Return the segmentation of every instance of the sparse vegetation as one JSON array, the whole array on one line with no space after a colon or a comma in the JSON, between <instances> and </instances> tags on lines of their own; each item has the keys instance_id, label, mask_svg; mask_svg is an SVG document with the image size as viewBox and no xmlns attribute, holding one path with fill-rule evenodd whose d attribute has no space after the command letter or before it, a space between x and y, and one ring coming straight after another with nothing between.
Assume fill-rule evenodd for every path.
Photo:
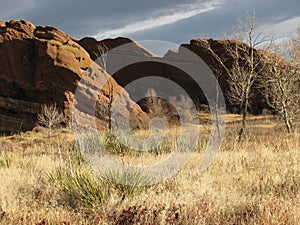
<instances>
[{"instance_id":1,"label":"sparse vegetation","mask_svg":"<svg viewBox=\"0 0 300 225\"><path fill-rule=\"evenodd\" d=\"M113 83L111 79L111 75L107 73L107 59L109 50L107 46L104 44L100 44L97 50L94 54L97 56L96 63L101 66L101 71L105 78L105 83L102 88L107 87L106 95L107 99L107 106L105 107L100 107L104 116L107 117L108 129L111 130L112 128L112 113L113 115L112 109L114 98L115 98L114 94L114 87Z\"/></svg>"},{"instance_id":2,"label":"sparse vegetation","mask_svg":"<svg viewBox=\"0 0 300 225\"><path fill-rule=\"evenodd\" d=\"M198 149L188 164L177 176L153 186L148 185L151 179L140 175L137 171L129 171L122 174L115 170L108 173L106 178L98 176L89 168L73 140L73 134L60 132L53 142L53 146L60 146L53 149L54 153L45 150L46 146L43 141L43 133L40 132L1 137L0 172L1 183L0 190L0 224L58 224L298 224L300 215L298 208L300 201L299 193L300 189L300 171L299 132L288 135L284 132L286 126L273 116L257 117L249 116L249 128L250 132L248 138L236 143L235 136L237 127L241 122L236 115L228 115L228 131L220 152L214 161L203 173L197 169L204 150L205 145L198 145ZM125 152L121 155L124 161L133 165L140 162L140 155ZM150 152L143 160L146 165L155 162L168 155L168 152L157 155ZM132 179L136 181L137 186L130 186L124 185L124 179ZM207 137L210 132L204 132L200 135ZM146 183L146 187L138 185Z\"/></svg>"},{"instance_id":3,"label":"sparse vegetation","mask_svg":"<svg viewBox=\"0 0 300 225\"><path fill-rule=\"evenodd\" d=\"M49 180L58 185L58 187L64 191L64 192L69 205L74 207L78 205L89 207L102 203L108 198L109 194L109 187L99 178L83 168L78 168L74 171L62 168L58 168L52 172L48 174Z\"/></svg>"},{"instance_id":4,"label":"sparse vegetation","mask_svg":"<svg viewBox=\"0 0 300 225\"><path fill-rule=\"evenodd\" d=\"M60 112L56 105L56 103L49 105L45 104L43 105L40 113L38 114L37 121L40 125L45 126L48 130L48 137L50 145L50 148L52 145L52 133L53 129L57 127L59 125L64 122L66 122L66 118L62 112Z\"/></svg>"},{"instance_id":5,"label":"sparse vegetation","mask_svg":"<svg viewBox=\"0 0 300 225\"><path fill-rule=\"evenodd\" d=\"M131 168L126 169L125 167L120 170L117 169L106 172L104 175L105 176L107 185L116 190L119 195L123 198L127 197L131 197L142 192L143 190L147 190L150 186L151 188L152 181L151 177L149 177L140 172L139 169Z\"/></svg>"},{"instance_id":6,"label":"sparse vegetation","mask_svg":"<svg viewBox=\"0 0 300 225\"><path fill-rule=\"evenodd\" d=\"M265 73L261 78L262 82L262 86L261 90L265 95L269 105L282 117L285 123L288 134L289 133L293 132L293 126L294 122L300 118L300 65L299 67L300 55L299 45L300 39L300 33L298 30L298 36L294 37L291 37L285 42L280 45L273 46L273 56L269 60L270 69L269 73Z\"/></svg>"},{"instance_id":7,"label":"sparse vegetation","mask_svg":"<svg viewBox=\"0 0 300 225\"><path fill-rule=\"evenodd\" d=\"M255 14L252 15L248 14L238 20L238 24L233 34L233 41L227 40L224 41L224 49L225 53L220 54L218 49L213 49L208 42L203 42L203 44L207 50L208 54L210 54L226 73L226 76L229 82L229 86L228 99L232 105L238 107L239 110L242 116L242 126L238 133L238 139L240 140L246 136L247 130L247 120L248 114L254 94L253 88L259 76L266 67L266 63L264 60L264 55L257 51L258 46L266 41L266 37L263 37L261 33L257 33L256 28L257 27ZM220 77L218 70L214 69L217 77ZM265 45L266 50L269 48Z\"/></svg>"},{"instance_id":8,"label":"sparse vegetation","mask_svg":"<svg viewBox=\"0 0 300 225\"><path fill-rule=\"evenodd\" d=\"M34 224L38 225L57 224L69 225L74 224L173 224L299 224L300 216L300 156L299 109L300 103L299 84L300 29L297 36L292 36L284 54L285 60L255 48L265 40L259 35L255 35L255 17L249 15L240 21L236 35L237 41L222 40L225 53L219 52L207 42L203 42L208 52L228 76L229 82L228 98L232 105L239 107L241 114L228 114L226 118L227 133L217 156L205 170L199 170L199 166L207 155L213 155L218 151L206 153L206 147L213 143L211 123L216 121L220 139L220 124L219 97L220 91L216 81L216 98L209 115L207 106L198 105L206 109L201 112L192 112L193 101L187 96L170 97L168 100L159 98L153 88L147 91L145 98L148 108L148 115L152 119L149 130L130 130L132 136L144 140L152 136L151 142L142 142L148 151L139 151L128 145L129 141L128 135L113 129L112 107L115 96L114 81L106 71L108 48L104 45L99 45L95 54L106 82L104 100L98 101L96 110L107 124L107 131L76 130L77 134L67 128L59 129L60 124L66 122L65 117L56 105L43 105L37 119L41 126L31 131L0 137L0 224ZM248 113L254 87L265 95L270 107L280 115L253 116ZM194 143L197 149L187 163L177 171L177 159L193 148ZM180 117L184 123L175 123L165 129L160 128L163 122L155 117L166 119L172 114L174 121ZM172 160L155 170L145 170L150 165L160 165L159 162L169 157L175 150L178 154ZM59 47L72 48L73 53L79 49L52 40L49 45ZM169 178L160 180L160 174L172 169L177 174ZM111 167L106 170L93 171L99 162ZM62 64L61 54L57 51L56 63ZM116 161L97 161L99 156L106 160L112 156ZM188 133L199 134L200 138L188 137ZM222 74L215 70L218 81ZM98 74L90 73L92 80ZM81 67L81 71L89 71L86 67ZM173 108L177 109L178 114L174 114ZM265 83L260 87L255 87L261 83ZM235 136L239 133L238 142Z\"/></svg>"}]
</instances>

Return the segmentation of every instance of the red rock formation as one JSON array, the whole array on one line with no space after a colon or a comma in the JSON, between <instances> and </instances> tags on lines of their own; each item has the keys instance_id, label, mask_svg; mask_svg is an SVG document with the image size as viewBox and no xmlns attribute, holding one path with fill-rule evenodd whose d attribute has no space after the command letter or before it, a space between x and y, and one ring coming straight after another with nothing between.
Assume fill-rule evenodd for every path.
<instances>
[{"instance_id":1,"label":"red rock formation","mask_svg":"<svg viewBox=\"0 0 300 225\"><path fill-rule=\"evenodd\" d=\"M123 87L136 80L143 77L152 76L165 77L179 84L193 99L197 99L197 103L203 104L207 104L207 100L199 86L190 76L183 71L171 65L173 61L187 68L194 63L198 63L199 61L189 56L187 58L187 51L191 51L201 58L212 70L216 70L220 72L219 83L224 94L227 107L230 111L238 111L238 107L232 105L228 99L229 88L230 84L226 72L216 60L208 53L206 45L208 43L213 50L222 58L227 58L228 67L230 67L230 60L225 48L225 42L236 43L233 41L227 41L212 39L194 39L188 44L182 44L178 50L169 50L161 60L161 62L158 60L148 60L156 57L150 54L144 54L144 48L142 48L130 39L120 38L113 40L110 39L101 41L102 42L89 38L84 38L78 42L89 52L92 58L95 57L94 52L96 52L99 44L104 43L111 48L124 44L133 43L134 48L128 50L127 55L136 55L145 60L122 68L113 75L115 80ZM259 113L264 108L268 108L264 96L259 92L257 88L253 88L254 97L250 102L252 106L250 110L254 113ZM128 90L131 96L135 95L135 91L140 87L136 87L131 90ZM176 96L176 90L168 90L169 94ZM153 88L161 85L153 83ZM144 103L141 108L146 109ZM237 44L245 45L244 43L240 42Z\"/></svg>"},{"instance_id":2,"label":"red rock formation","mask_svg":"<svg viewBox=\"0 0 300 225\"><path fill-rule=\"evenodd\" d=\"M0 114L1 118L0 123L0 132L15 132L32 129L36 122L36 117L41 108L42 104L56 102L59 107L70 117L74 98L74 93L80 80L94 62L83 48L71 38L57 28L36 26L27 21L18 21L14 20L7 22L0 22ZM148 117L143 113L139 107L132 102L126 92L122 92L120 95L124 105L128 105L132 107L132 113L137 117L132 123L132 127L141 127L146 126ZM97 101L98 107L107 107L107 94L108 90L106 86L99 94ZM102 128L106 126L107 118L99 116L98 125ZM112 78L115 95L122 89ZM98 72L98 76L103 76L102 72ZM130 110L128 107L122 110ZM89 112L81 112L84 114Z\"/></svg>"},{"instance_id":3,"label":"red rock formation","mask_svg":"<svg viewBox=\"0 0 300 225\"><path fill-rule=\"evenodd\" d=\"M130 98L134 99L136 92L141 90L141 84L137 84L127 92L122 89L139 78L150 76L163 77L173 81L183 88L188 94L200 104L207 103L206 98L198 84L183 70L173 65L180 65L187 69L199 62L196 58L200 57L212 70L216 70L220 73L219 82L225 97L228 109L235 111L235 106L230 104L227 97L230 83L224 70L220 65L207 51L207 43L221 57L227 58L225 46L225 41L210 39L194 39L188 44L182 44L178 50L170 50L163 58L159 58L149 51L131 39L122 37L114 39L108 39L100 41L93 38L84 38L80 40L70 37L57 28L36 26L27 21L12 20L8 22L0 21L0 132L13 132L32 129L35 124L37 114L40 110L42 104L56 102L69 118L74 102L74 93L81 79L95 74L100 78L104 76L99 66L92 69L90 68L97 56L99 45L105 45L114 55L117 64L112 64L108 58L108 71L114 76L111 82L114 87L114 95L120 97L123 110L122 115L127 115L131 110L131 126L135 128L148 126L149 117ZM90 111L92 105L86 104L79 105L75 103L84 119L87 115L90 119L96 114L98 127L103 128L107 125L108 116L103 114L103 110L109 107L108 93L109 89L107 85L99 92L96 82L91 79L79 89L82 100L87 101L97 98L96 113ZM250 110L255 113L259 113L262 108L267 107L263 96L258 90L254 89L255 98L251 101L252 108ZM159 80L153 79L149 85L154 88L158 87L167 91L169 96L179 96L178 90L162 85ZM139 102L145 112L149 111L145 100ZM165 111L174 111L170 105L164 104ZM187 57L187 51L195 53L195 55ZM230 59L225 61L230 68ZM200 78L205 81L205 74ZM177 118L177 114L172 115Z\"/></svg>"}]
</instances>

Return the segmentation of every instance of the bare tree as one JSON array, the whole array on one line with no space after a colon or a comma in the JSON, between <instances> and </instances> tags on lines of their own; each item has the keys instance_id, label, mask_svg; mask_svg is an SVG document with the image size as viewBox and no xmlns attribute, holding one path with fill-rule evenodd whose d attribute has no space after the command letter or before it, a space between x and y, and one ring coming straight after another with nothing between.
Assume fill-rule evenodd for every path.
<instances>
[{"instance_id":1,"label":"bare tree","mask_svg":"<svg viewBox=\"0 0 300 225\"><path fill-rule=\"evenodd\" d=\"M261 35L262 33L255 33L256 21L256 16L247 14L246 16L238 20L238 25L234 32L233 40L226 40L223 42L224 50L223 54L212 48L209 42L206 43L206 47L208 52L226 73L229 84L229 90L227 94L228 99L232 105L238 106L242 115L242 125L238 136L239 140L246 135L247 119L247 113L250 106L250 101L253 97L253 88L258 75L265 69L264 54L255 49L267 39Z\"/></svg>"},{"instance_id":2,"label":"bare tree","mask_svg":"<svg viewBox=\"0 0 300 225\"><path fill-rule=\"evenodd\" d=\"M213 107L212 112L214 112L214 118L216 122L216 126L218 135L218 137L221 137L220 123L221 119L220 118L222 104L221 106L220 101L220 91L221 93L220 87L218 82L221 76L220 71L216 71L214 72L215 78L215 95L215 99L211 100L209 98L210 103L212 106Z\"/></svg>"},{"instance_id":3,"label":"bare tree","mask_svg":"<svg viewBox=\"0 0 300 225\"><path fill-rule=\"evenodd\" d=\"M288 133L291 133L293 130L293 126L295 119L299 116L300 112L300 63L299 65L300 57L299 45L300 41L300 32L298 29L298 39L295 37L291 37L287 42L282 45L274 46L273 51L273 55L270 55L269 60L270 72L263 75L265 76L261 78L266 81L261 89L265 96L267 96L268 103L275 111L281 115L285 123L286 128ZM288 62L284 59L289 59L289 62Z\"/></svg>"},{"instance_id":4,"label":"bare tree","mask_svg":"<svg viewBox=\"0 0 300 225\"><path fill-rule=\"evenodd\" d=\"M111 78L111 74L110 76L107 72L107 63L108 49L106 45L104 44L100 44L95 54L97 56L97 60L96 61L101 67L101 71L105 77L108 89L106 94L107 94L108 101L107 108L103 107L102 106L101 110L105 117L108 117L108 129L111 130L112 128L112 106L114 98L114 87Z\"/></svg>"},{"instance_id":5,"label":"bare tree","mask_svg":"<svg viewBox=\"0 0 300 225\"><path fill-rule=\"evenodd\" d=\"M39 124L48 128L48 136L50 144L51 147L52 143L52 134L53 128L57 127L61 123L66 121L66 118L63 113L59 111L56 105L56 103L49 105L46 104L42 105L41 111L42 112L38 113L37 120Z\"/></svg>"},{"instance_id":6,"label":"bare tree","mask_svg":"<svg viewBox=\"0 0 300 225\"><path fill-rule=\"evenodd\" d=\"M182 121L186 122L190 122L193 121L195 115L194 108L194 104L192 99L186 95L181 95L179 99L176 98L178 97L173 96L169 97L169 100L171 104L175 106L175 107L178 111L179 115L183 116L181 117Z\"/></svg>"}]
</instances>

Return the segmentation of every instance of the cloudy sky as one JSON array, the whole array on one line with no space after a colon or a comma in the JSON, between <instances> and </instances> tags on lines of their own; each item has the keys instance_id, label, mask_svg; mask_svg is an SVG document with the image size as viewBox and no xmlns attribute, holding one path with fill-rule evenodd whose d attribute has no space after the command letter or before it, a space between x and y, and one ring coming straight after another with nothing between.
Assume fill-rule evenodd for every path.
<instances>
[{"instance_id":1,"label":"cloudy sky","mask_svg":"<svg viewBox=\"0 0 300 225\"><path fill-rule=\"evenodd\" d=\"M93 36L100 39L121 36L129 36L136 40L160 40L178 43L188 42L190 39L200 37L210 37L221 38L226 34L230 34L234 25L236 25L236 19L248 13L255 12L258 19L259 28L264 30L266 34L281 38L288 35L296 30L300 25L300 0L181 0L93 0L89 1L77 0L13 0L5 1L1 0L0 16L0 20L21 19L31 20L35 25L52 25L61 29L71 36L80 38L86 36Z\"/></svg>"}]
</instances>

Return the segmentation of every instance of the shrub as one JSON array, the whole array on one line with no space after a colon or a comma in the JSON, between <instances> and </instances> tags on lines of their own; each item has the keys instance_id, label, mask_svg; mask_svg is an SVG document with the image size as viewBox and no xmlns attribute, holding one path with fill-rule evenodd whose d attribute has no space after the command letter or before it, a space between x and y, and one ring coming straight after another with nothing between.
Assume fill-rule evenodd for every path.
<instances>
[{"instance_id":1,"label":"shrub","mask_svg":"<svg viewBox=\"0 0 300 225\"><path fill-rule=\"evenodd\" d=\"M67 171L61 168L57 168L54 172L48 174L49 179L54 182L59 184L59 185L63 190L66 195L68 202L73 206L89 206L87 207L93 206L99 204L103 202L108 198L109 194L109 190L107 186L101 179L97 178L90 173L86 170L82 169L77 169L73 172Z\"/></svg>"},{"instance_id":2,"label":"shrub","mask_svg":"<svg viewBox=\"0 0 300 225\"><path fill-rule=\"evenodd\" d=\"M116 154L122 154L127 153L130 151L130 147L129 147L125 145L121 142L118 139L112 132L108 131L103 134L102 135L102 142L104 147L109 153ZM122 135L121 133L120 135Z\"/></svg>"},{"instance_id":3,"label":"shrub","mask_svg":"<svg viewBox=\"0 0 300 225\"><path fill-rule=\"evenodd\" d=\"M10 167L12 163L12 157L10 155L6 154L2 154L2 157L0 159L0 168L10 168Z\"/></svg>"},{"instance_id":4,"label":"shrub","mask_svg":"<svg viewBox=\"0 0 300 225\"><path fill-rule=\"evenodd\" d=\"M103 176L106 180L106 184L107 182L108 186L112 186L123 198L126 197L130 197L142 192L143 191L151 187L152 182L153 182L152 178L148 176L143 174L139 169L130 167L128 168L124 168L120 170L116 169L106 172Z\"/></svg>"}]
</instances>

